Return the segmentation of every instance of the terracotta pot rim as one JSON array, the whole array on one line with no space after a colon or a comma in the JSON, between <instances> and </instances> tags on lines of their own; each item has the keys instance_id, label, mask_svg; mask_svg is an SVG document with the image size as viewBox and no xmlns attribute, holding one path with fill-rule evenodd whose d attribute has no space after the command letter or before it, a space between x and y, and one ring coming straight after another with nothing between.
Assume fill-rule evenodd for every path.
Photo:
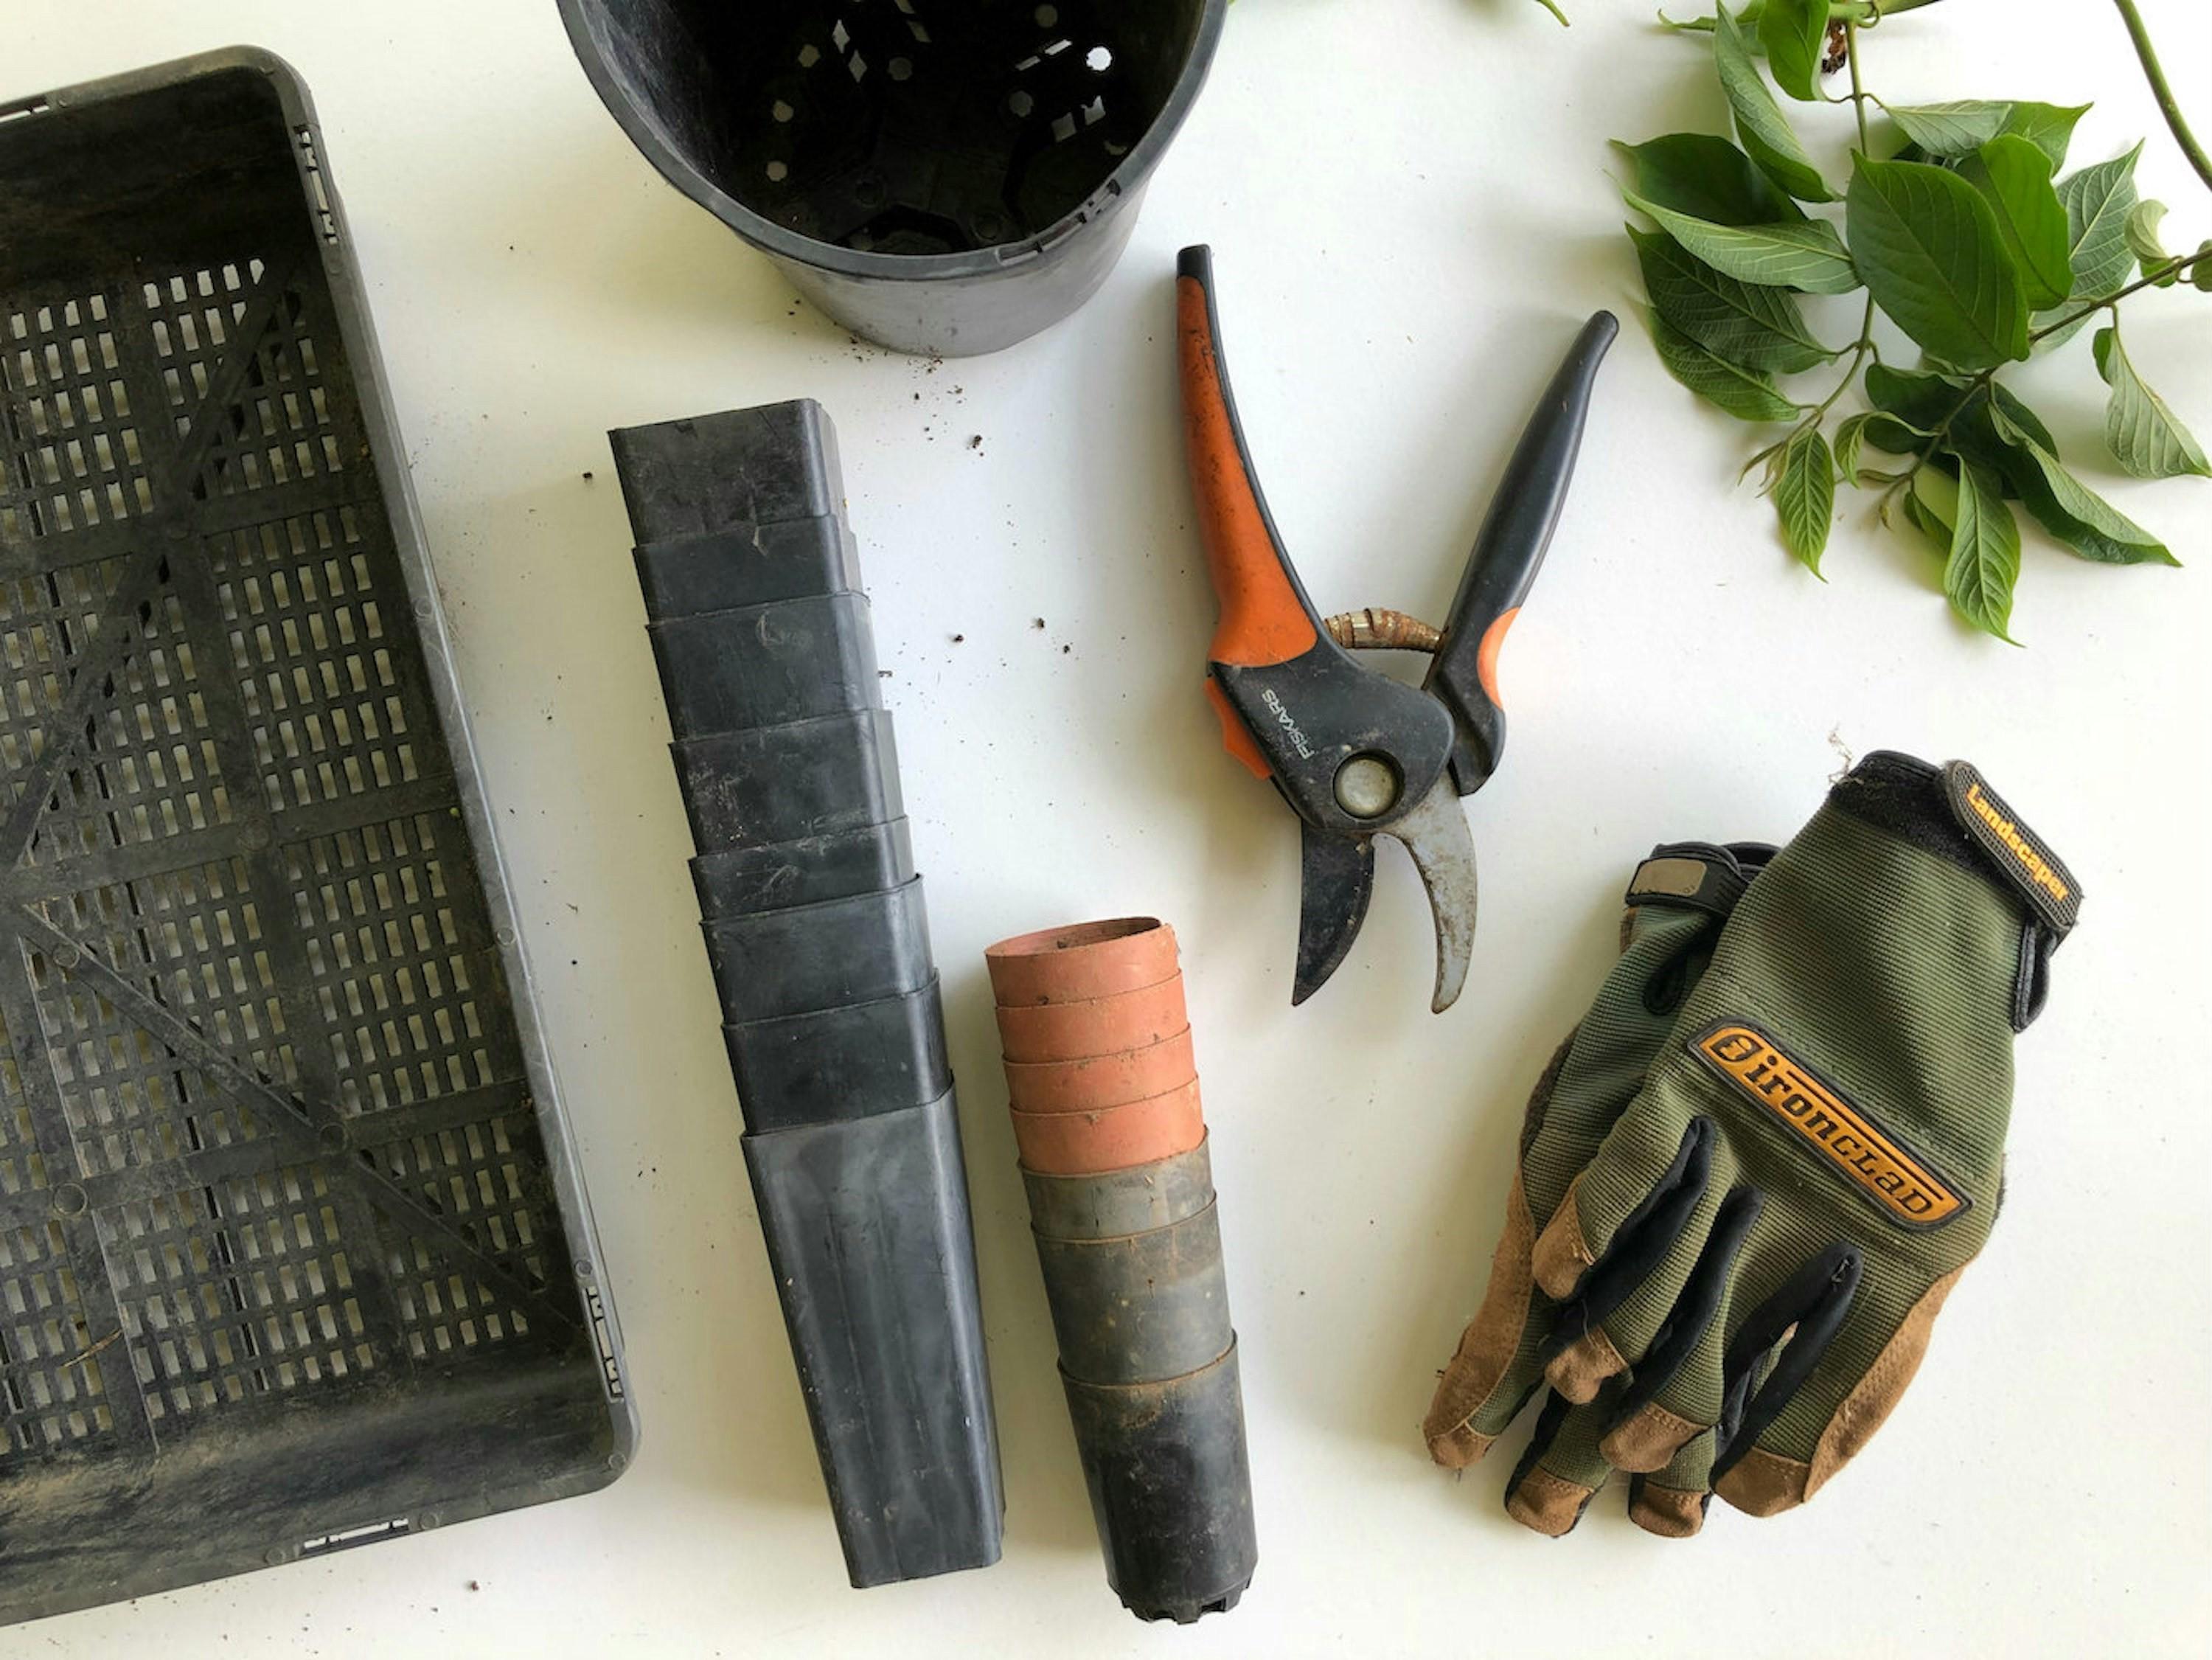
<instances>
[{"instance_id":1,"label":"terracotta pot rim","mask_svg":"<svg viewBox=\"0 0 2212 1660\"><path fill-rule=\"evenodd\" d=\"M1002 1061L1012 1107L1036 1115L1103 1109L1163 1092L1198 1076L1188 1025L1152 1043L1102 1055L1042 1061Z\"/></svg>"},{"instance_id":2,"label":"terracotta pot rim","mask_svg":"<svg viewBox=\"0 0 2212 1660\"><path fill-rule=\"evenodd\" d=\"M1042 1175L1103 1175L1152 1163L1189 1151L1202 1140L1206 1132L1196 1079L1177 1088L1110 1107L1067 1113L1034 1113L1009 1110L1022 1166Z\"/></svg>"},{"instance_id":3,"label":"terracotta pot rim","mask_svg":"<svg viewBox=\"0 0 2212 1660\"><path fill-rule=\"evenodd\" d=\"M1164 981L1108 996L1059 1003L998 1006L996 1013L1004 1058L1030 1064L1100 1058L1144 1048L1176 1035L1189 1025L1180 971Z\"/></svg>"},{"instance_id":4,"label":"terracotta pot rim","mask_svg":"<svg viewBox=\"0 0 2212 1660\"><path fill-rule=\"evenodd\" d=\"M1128 916L1057 927L1011 937L987 948L985 957L996 1000L1003 1006L1018 1007L1097 1000L1160 983L1180 974L1178 949L1173 928L1152 916Z\"/></svg>"}]
</instances>

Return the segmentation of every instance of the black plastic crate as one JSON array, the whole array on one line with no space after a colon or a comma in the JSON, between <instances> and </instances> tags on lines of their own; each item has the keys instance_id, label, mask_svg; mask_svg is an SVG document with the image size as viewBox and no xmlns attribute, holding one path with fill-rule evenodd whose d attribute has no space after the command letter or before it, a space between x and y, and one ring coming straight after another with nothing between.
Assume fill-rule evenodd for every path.
<instances>
[{"instance_id":1,"label":"black plastic crate","mask_svg":"<svg viewBox=\"0 0 2212 1660\"><path fill-rule=\"evenodd\" d=\"M626 1464L635 1432L587 1216L520 950L345 226L304 88L279 60L234 49L0 106L0 1620L20 1620L181 1584L600 1487Z\"/></svg>"}]
</instances>

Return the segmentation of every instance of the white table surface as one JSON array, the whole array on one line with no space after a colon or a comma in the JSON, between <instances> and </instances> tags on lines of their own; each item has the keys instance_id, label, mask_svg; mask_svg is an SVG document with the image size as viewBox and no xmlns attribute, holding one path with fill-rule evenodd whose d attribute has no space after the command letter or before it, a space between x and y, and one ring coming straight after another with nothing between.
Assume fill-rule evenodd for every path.
<instances>
[{"instance_id":1,"label":"white table surface","mask_svg":"<svg viewBox=\"0 0 2212 1660\"><path fill-rule=\"evenodd\" d=\"M1642 0L1572 0L1563 33L1530 0L1243 0L1210 84L1151 189L1134 241L1104 290L1076 317L1015 350L939 366L857 346L650 169L591 94L547 0L7 0L0 93L26 93L242 40L287 57L313 89L351 219L626 1337L645 1439L634 1469L600 1494L0 1634L0 1655L2203 1654L2212 1615L2212 1298L2205 1274L2212 482L2144 485L2100 461L2101 391L2085 342L2017 375L2085 472L2191 569L2094 568L2032 544L2014 614L2025 650L1968 636L1948 620L1923 560L1849 495L1823 584L1791 567L1764 503L1733 484L1748 433L1690 400L1645 340L1607 138L1712 125L1718 96L1685 42L1660 35ZM2086 917L2060 957L2049 1012L2021 1041L2009 1190L1987 1258L1966 1278L1904 1407L1869 1450L1809 1507L1764 1523L1718 1506L1688 1544L1628 1524L1616 1493L1552 1542L1522 1530L1498 1504L1508 1446L1455 1482L1429 1465L1415 1429L1442 1362L1482 1289L1522 1105L1543 1058L1605 971L1623 878L1654 841L1788 836L1847 755L1893 747L1976 759L2080 873ZM963 1120L1006 1485L1006 1558L982 1572L859 1593L847 1588L747 1189L738 1121L684 868L689 846L604 431L611 427L808 394L831 412L874 608L963 1090ZM1513 739L1502 772L1468 806L1486 880L1474 978L1459 1006L1428 1014L1429 924L1417 882L1387 855L1365 933L1333 983L1305 1008L1287 1006L1297 906L1292 818L1221 750L1199 690L1212 617L1178 448L1170 321L1174 252L1215 246L1227 350L1272 505L1322 605L1441 612L1492 482L1572 326L1599 305L1631 325L1604 372L1575 496L1506 658ZM1261 1544L1260 1572L1243 1606L1189 1630L1139 1627L1104 1585L1065 1411L1006 1116L981 948L1006 933L1091 915L1155 911L1178 928L1208 1104L1243 1360ZM2190 176L2144 92L2115 15L2095 3L1960 0L1899 21L1867 41L1875 88L1903 100L2012 94L2096 105L2076 155L2099 158L2146 136L2142 186L2173 204L2170 240L2212 232L2212 198ZM2134 361L2212 439L2212 299L2184 290L2130 305ZM2184 100L2212 136L2212 16L2202 0L2144 0ZM1846 337L1856 301L1814 302L1831 337Z\"/></svg>"}]
</instances>

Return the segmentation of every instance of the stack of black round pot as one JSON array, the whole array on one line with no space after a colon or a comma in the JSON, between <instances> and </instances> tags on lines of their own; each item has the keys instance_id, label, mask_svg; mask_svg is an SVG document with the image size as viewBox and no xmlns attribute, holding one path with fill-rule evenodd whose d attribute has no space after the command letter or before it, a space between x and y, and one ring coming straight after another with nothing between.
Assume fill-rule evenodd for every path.
<instances>
[{"instance_id":1,"label":"stack of black round pot","mask_svg":"<svg viewBox=\"0 0 2212 1660\"><path fill-rule=\"evenodd\" d=\"M971 1227L939 996L902 804L890 714L882 708L869 612L842 508L833 434L819 406L802 401L618 430L610 435L637 542L635 559L674 739L672 748L698 855L690 863L746 1131L742 1143L852 1582L862 1586L992 1563L1000 1554L1002 1496L982 1344Z\"/></svg>"},{"instance_id":2,"label":"stack of black round pot","mask_svg":"<svg viewBox=\"0 0 2212 1660\"><path fill-rule=\"evenodd\" d=\"M1186 1622L1234 1608L1254 1576L1257 1553L1237 1356L1195 1062L1174 931L1152 917L1127 917L1042 930L1001 941L988 951L1019 1159L1072 1420L1111 1587L1139 1618Z\"/></svg>"}]
</instances>

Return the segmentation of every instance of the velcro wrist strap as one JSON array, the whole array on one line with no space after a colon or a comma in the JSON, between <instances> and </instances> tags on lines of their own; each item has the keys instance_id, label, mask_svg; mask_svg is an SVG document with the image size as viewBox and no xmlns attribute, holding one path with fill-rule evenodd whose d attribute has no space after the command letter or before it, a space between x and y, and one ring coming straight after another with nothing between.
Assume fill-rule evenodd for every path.
<instances>
[{"instance_id":1,"label":"velcro wrist strap","mask_svg":"<svg viewBox=\"0 0 2212 1660\"><path fill-rule=\"evenodd\" d=\"M1745 843L1724 847L1705 842L1689 842L1660 845L1635 871L1625 896L1625 903L1632 908L1650 905L1702 911L1725 920L1774 849L1764 844Z\"/></svg>"},{"instance_id":2,"label":"velcro wrist strap","mask_svg":"<svg viewBox=\"0 0 2212 1660\"><path fill-rule=\"evenodd\" d=\"M1867 757L1833 787L1829 800L1838 808L1990 880L2020 902L2056 940L2063 940L2078 918L2081 891L2069 868L1991 787L1971 763L1955 760L1939 769L1910 756L1879 751Z\"/></svg>"}]
</instances>

